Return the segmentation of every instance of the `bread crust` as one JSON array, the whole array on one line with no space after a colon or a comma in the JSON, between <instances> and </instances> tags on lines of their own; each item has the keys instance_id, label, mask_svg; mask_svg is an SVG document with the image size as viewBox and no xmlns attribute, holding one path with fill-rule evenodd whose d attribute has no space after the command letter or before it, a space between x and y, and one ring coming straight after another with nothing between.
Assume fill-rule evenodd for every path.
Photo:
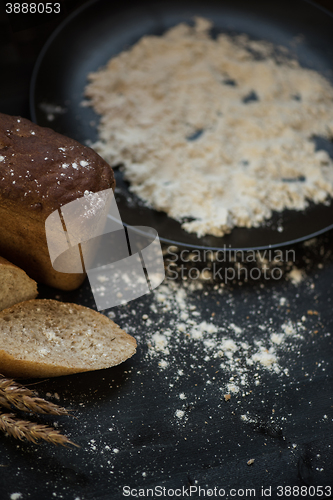
<instances>
[{"instance_id":1,"label":"bread crust","mask_svg":"<svg viewBox=\"0 0 333 500\"><path fill-rule=\"evenodd\" d=\"M38 295L37 287L37 283L26 274L24 270L13 264L4 258L0 256L0 284L1 288L0 293L0 311L24 300L33 299Z\"/></svg>"},{"instance_id":2,"label":"bread crust","mask_svg":"<svg viewBox=\"0 0 333 500\"><path fill-rule=\"evenodd\" d=\"M97 153L90 148L79 143L48 128L41 127L24 118L11 116L0 113L0 172L1 186L0 197L12 210L15 206L17 211L26 210L31 218L39 220L43 216L45 220L53 211L70 202L82 196L86 190L95 192L115 187L115 181L112 169Z\"/></svg>"},{"instance_id":3,"label":"bread crust","mask_svg":"<svg viewBox=\"0 0 333 500\"><path fill-rule=\"evenodd\" d=\"M112 169L101 157L90 148L51 130L37 125L24 118L5 115L0 113L0 253L6 258L23 269L35 280L64 290L72 290L78 287L86 277L84 273L59 273L53 269L49 256L45 232L45 220L53 211L70 202L83 196L86 191L96 192L116 187Z\"/></svg>"},{"instance_id":4,"label":"bread crust","mask_svg":"<svg viewBox=\"0 0 333 500\"><path fill-rule=\"evenodd\" d=\"M89 370L71 368L67 366L51 365L50 364L17 359L9 354L4 350L0 350L0 370L2 374L8 377L19 378L33 378L54 377L67 375L76 373L80 373Z\"/></svg>"}]
</instances>

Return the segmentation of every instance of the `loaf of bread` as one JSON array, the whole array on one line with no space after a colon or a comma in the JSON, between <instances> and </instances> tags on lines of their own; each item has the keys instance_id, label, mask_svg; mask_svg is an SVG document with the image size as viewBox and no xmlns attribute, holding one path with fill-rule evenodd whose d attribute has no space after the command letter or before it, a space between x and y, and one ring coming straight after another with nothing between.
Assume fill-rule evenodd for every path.
<instances>
[{"instance_id":1,"label":"loaf of bread","mask_svg":"<svg viewBox=\"0 0 333 500\"><path fill-rule=\"evenodd\" d=\"M5 259L0 256L0 310L2 310L20 302L36 298L37 294L37 283L27 276L25 272Z\"/></svg>"},{"instance_id":2,"label":"loaf of bread","mask_svg":"<svg viewBox=\"0 0 333 500\"><path fill-rule=\"evenodd\" d=\"M0 312L0 373L9 377L51 377L107 368L121 363L134 354L136 350L136 340L126 333L116 324L105 316L93 310L79 305L44 299L34 299L17 304Z\"/></svg>"},{"instance_id":3,"label":"loaf of bread","mask_svg":"<svg viewBox=\"0 0 333 500\"><path fill-rule=\"evenodd\" d=\"M66 204L89 193L114 188L115 182L112 169L104 160L91 149L57 133L50 129L37 126L27 119L0 114L0 254L26 271L33 279L64 290L71 290L77 288L85 278L85 273L63 273L55 271L52 266L48 250L45 231L45 220L54 211Z\"/></svg>"}]
</instances>

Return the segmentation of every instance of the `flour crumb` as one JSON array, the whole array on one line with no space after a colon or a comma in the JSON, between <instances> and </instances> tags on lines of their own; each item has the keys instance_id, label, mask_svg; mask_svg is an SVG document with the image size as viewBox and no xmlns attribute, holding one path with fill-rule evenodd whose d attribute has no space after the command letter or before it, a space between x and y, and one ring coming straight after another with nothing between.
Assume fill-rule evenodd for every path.
<instances>
[{"instance_id":1,"label":"flour crumb","mask_svg":"<svg viewBox=\"0 0 333 500\"><path fill-rule=\"evenodd\" d=\"M279 300L279 305L282 306L286 305L286 303L287 299L285 297L281 297Z\"/></svg>"},{"instance_id":2,"label":"flour crumb","mask_svg":"<svg viewBox=\"0 0 333 500\"><path fill-rule=\"evenodd\" d=\"M166 336L158 332L156 332L156 333L152 335L152 339L153 345L156 351L160 351L166 354L170 353L169 352L168 346L167 348L168 342Z\"/></svg>"},{"instance_id":3,"label":"flour crumb","mask_svg":"<svg viewBox=\"0 0 333 500\"><path fill-rule=\"evenodd\" d=\"M263 366L267 368L274 366L272 365L276 365L278 371L280 370L277 366L277 364L278 360L275 352L273 346L268 349L267 349L262 346L260 346L258 352L252 355L251 359L255 362L259 363Z\"/></svg>"},{"instance_id":4,"label":"flour crumb","mask_svg":"<svg viewBox=\"0 0 333 500\"><path fill-rule=\"evenodd\" d=\"M162 359L159 363L159 367L163 369L167 368L169 365L169 363L165 360Z\"/></svg>"},{"instance_id":5,"label":"flour crumb","mask_svg":"<svg viewBox=\"0 0 333 500\"><path fill-rule=\"evenodd\" d=\"M300 284L303 280L305 276L304 271L295 267L287 274L287 279L288 279L295 285L296 285Z\"/></svg>"}]
</instances>

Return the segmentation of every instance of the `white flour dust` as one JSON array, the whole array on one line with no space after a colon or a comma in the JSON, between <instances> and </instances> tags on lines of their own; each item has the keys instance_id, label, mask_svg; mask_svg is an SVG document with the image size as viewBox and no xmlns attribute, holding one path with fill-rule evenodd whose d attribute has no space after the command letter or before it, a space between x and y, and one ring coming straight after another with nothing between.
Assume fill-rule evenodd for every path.
<instances>
[{"instance_id":1,"label":"white flour dust","mask_svg":"<svg viewBox=\"0 0 333 500\"><path fill-rule=\"evenodd\" d=\"M221 236L236 226L250 227L259 225L272 216L272 210L304 209L310 200L320 204L333 194L333 163L325 150L315 151L314 136L333 138L333 88L325 78L314 71L303 68L280 50L279 61L275 56L274 47L268 42L251 40L244 35L233 37L221 33L215 40L209 34L211 23L198 17L193 28L184 23L174 27L161 36L145 36L130 49L111 59L105 67L89 75L89 82L85 93L89 103L101 117L98 141L92 146L112 165L122 164L133 191L150 206L180 220L184 229L201 235L210 234Z\"/></svg>"},{"instance_id":2,"label":"white flour dust","mask_svg":"<svg viewBox=\"0 0 333 500\"><path fill-rule=\"evenodd\" d=\"M278 326L271 323L269 318L263 319L259 325L246 326L231 322L223 323L215 314L208 319L194 304L195 300L205 295L203 283L198 280L179 283L171 280L166 280L164 284L154 291L148 311L142 315L144 334L139 332L137 326L132 327L133 315L138 316L138 311L129 309L124 311L118 320L127 332L135 335L138 341L148 345L147 361L154 362L159 371L167 373L172 386L175 381L195 370L201 370L208 385L213 382L208 372L212 364L219 370L219 376L213 377L215 384L219 384L222 395L227 393L245 397L251 388L260 384L264 373L268 372L277 377L289 378L289 370L285 363L281 361L280 357L284 358L287 352L298 352L299 345L305 341L307 316L303 316L299 321L291 321L286 313L288 305L284 297L276 296L276 307L281 308L281 315L286 319ZM225 296L226 292L218 285L214 285L215 293L220 294L223 307L232 308L232 299ZM191 352L192 366L185 360L188 352ZM186 395L181 393L179 399L186 399ZM249 342L248 331L252 331Z\"/></svg>"}]
</instances>

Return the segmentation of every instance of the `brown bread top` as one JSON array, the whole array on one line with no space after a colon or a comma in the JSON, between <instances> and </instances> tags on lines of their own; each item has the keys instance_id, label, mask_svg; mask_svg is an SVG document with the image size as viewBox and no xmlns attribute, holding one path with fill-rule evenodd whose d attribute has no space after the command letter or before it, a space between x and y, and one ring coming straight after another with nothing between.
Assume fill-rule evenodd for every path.
<instances>
[{"instance_id":1,"label":"brown bread top","mask_svg":"<svg viewBox=\"0 0 333 500\"><path fill-rule=\"evenodd\" d=\"M94 192L116 187L112 169L101 157L90 148L79 143L48 128L41 127L24 118L5 115L0 113L0 202L9 204L13 210L18 211L24 210L33 218L46 217L56 209L74 200L83 196L85 191Z\"/></svg>"}]
</instances>

